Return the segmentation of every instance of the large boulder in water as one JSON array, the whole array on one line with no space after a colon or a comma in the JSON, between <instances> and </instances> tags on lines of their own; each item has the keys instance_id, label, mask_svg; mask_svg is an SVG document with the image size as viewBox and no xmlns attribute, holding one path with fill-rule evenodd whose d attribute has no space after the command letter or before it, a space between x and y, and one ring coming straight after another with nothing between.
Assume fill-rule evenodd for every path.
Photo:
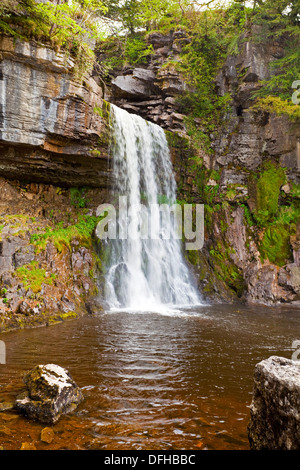
<instances>
[{"instance_id":1,"label":"large boulder in water","mask_svg":"<svg viewBox=\"0 0 300 470\"><path fill-rule=\"evenodd\" d=\"M23 377L24 383L26 384L27 390L17 397L15 405L17 409L24 413L27 417L32 418L44 423L52 424L58 421L62 414L68 413L74 410L83 399L82 393L80 389L76 384L67 370L55 364L38 365Z\"/></svg>"},{"instance_id":2,"label":"large boulder in water","mask_svg":"<svg viewBox=\"0 0 300 470\"><path fill-rule=\"evenodd\" d=\"M256 365L254 375L254 387L253 398L251 406L251 417L248 429L249 440L251 449L256 450L300 450L300 361L295 361L279 357L273 356Z\"/></svg>"}]
</instances>

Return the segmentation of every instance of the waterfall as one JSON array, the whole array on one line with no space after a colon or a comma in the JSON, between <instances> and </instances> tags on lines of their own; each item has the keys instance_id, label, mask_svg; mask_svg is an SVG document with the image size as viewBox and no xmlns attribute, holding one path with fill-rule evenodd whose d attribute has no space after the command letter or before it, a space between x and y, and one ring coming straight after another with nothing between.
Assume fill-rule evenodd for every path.
<instances>
[{"instance_id":1,"label":"waterfall","mask_svg":"<svg viewBox=\"0 0 300 470\"><path fill-rule=\"evenodd\" d=\"M151 238L134 237L123 239L109 240L110 258L106 278L106 298L111 308L126 308L136 310L156 310L166 306L188 306L201 304L198 291L195 287L181 249L181 241L175 238L172 230L169 239L162 238L164 227L160 223L160 219L157 213L152 226ZM171 204L176 202L176 184L165 133L162 128L111 104L111 120L112 134L111 153L116 184L114 192L116 205L118 196L126 196L128 207L133 208L124 222L119 220L118 227L121 233L126 223L134 234L142 226L138 213L143 210L150 216L150 209L164 202Z\"/></svg>"}]
</instances>

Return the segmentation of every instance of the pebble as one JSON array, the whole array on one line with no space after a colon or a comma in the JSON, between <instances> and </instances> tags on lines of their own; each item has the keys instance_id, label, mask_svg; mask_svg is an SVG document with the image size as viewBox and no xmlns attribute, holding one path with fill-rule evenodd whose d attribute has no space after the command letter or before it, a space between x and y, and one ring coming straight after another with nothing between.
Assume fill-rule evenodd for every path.
<instances>
[{"instance_id":1,"label":"pebble","mask_svg":"<svg viewBox=\"0 0 300 470\"><path fill-rule=\"evenodd\" d=\"M37 450L33 442L23 442L21 446L20 450Z\"/></svg>"},{"instance_id":2,"label":"pebble","mask_svg":"<svg viewBox=\"0 0 300 470\"><path fill-rule=\"evenodd\" d=\"M49 444L53 441L54 437L54 432L51 427L46 427L42 429L41 434L41 438L40 436L41 441Z\"/></svg>"}]
</instances>

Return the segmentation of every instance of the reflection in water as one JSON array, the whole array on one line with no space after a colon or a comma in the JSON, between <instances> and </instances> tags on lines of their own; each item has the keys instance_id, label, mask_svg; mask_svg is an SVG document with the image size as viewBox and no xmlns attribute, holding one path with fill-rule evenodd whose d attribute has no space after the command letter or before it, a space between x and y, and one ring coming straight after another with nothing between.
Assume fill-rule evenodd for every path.
<instances>
[{"instance_id":1,"label":"reflection in water","mask_svg":"<svg viewBox=\"0 0 300 470\"><path fill-rule=\"evenodd\" d=\"M56 363L68 369L77 383L82 387L85 399L74 414L63 418L53 427L55 438L51 444L42 443L39 436L43 425L25 420L11 412L0 413L0 445L7 449L19 449L22 442L34 441L37 448L102 449L241 449L248 449L247 433L252 387L253 369L256 363L272 354L291 358L293 341L300 338L300 325L299 314L296 310L215 306L164 314L119 312L103 314L45 328L13 332L1 335L7 346L7 365L0 365L0 402L12 400L22 388L21 375L39 363Z\"/></svg>"}]
</instances>

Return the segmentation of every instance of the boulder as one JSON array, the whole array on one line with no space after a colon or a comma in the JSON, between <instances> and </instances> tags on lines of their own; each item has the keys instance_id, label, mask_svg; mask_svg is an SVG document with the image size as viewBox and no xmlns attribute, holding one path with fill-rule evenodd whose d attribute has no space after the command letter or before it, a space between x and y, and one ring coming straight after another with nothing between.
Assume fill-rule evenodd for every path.
<instances>
[{"instance_id":1,"label":"boulder","mask_svg":"<svg viewBox=\"0 0 300 470\"><path fill-rule=\"evenodd\" d=\"M135 68L133 71L132 76L137 79L149 84L152 85L156 77L154 71L149 69Z\"/></svg>"},{"instance_id":2,"label":"boulder","mask_svg":"<svg viewBox=\"0 0 300 470\"><path fill-rule=\"evenodd\" d=\"M172 39L170 35L165 35L159 32L154 32L148 35L148 44L150 44L152 45L154 49L159 49L165 47L170 47L171 43L172 43Z\"/></svg>"},{"instance_id":3,"label":"boulder","mask_svg":"<svg viewBox=\"0 0 300 470\"><path fill-rule=\"evenodd\" d=\"M126 75L124 76L117 76L115 80L112 81L112 89L114 97L115 98L139 99L146 99L150 97L152 92L151 87L143 80L136 78L131 75Z\"/></svg>"},{"instance_id":4,"label":"boulder","mask_svg":"<svg viewBox=\"0 0 300 470\"><path fill-rule=\"evenodd\" d=\"M248 428L248 434L251 450L300 450L300 361L295 361L277 356L273 356L256 365L254 373L254 387L252 403L250 409L251 416Z\"/></svg>"},{"instance_id":5,"label":"boulder","mask_svg":"<svg viewBox=\"0 0 300 470\"><path fill-rule=\"evenodd\" d=\"M54 364L48 364L46 365L39 365L25 375L24 380L27 390L17 397L15 405L17 409L28 417L44 423L52 424L58 421L62 415L74 410L83 399L82 393L80 389L73 380L70 374L66 369Z\"/></svg>"}]
</instances>

